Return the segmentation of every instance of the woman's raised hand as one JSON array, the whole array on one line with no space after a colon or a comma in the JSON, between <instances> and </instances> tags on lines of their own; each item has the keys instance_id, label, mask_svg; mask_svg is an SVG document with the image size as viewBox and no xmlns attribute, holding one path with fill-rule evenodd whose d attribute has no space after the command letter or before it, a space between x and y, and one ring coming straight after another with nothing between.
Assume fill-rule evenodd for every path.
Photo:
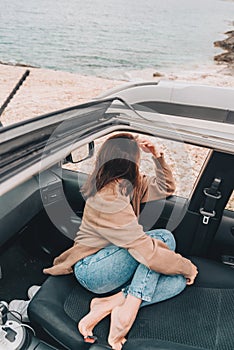
<instances>
[{"instance_id":1,"label":"woman's raised hand","mask_svg":"<svg viewBox=\"0 0 234 350\"><path fill-rule=\"evenodd\" d=\"M146 139L139 138L138 137L137 142L139 146L142 150L143 151L147 153L152 153L153 156L157 158L159 158L162 154L163 153L159 151L152 142Z\"/></svg>"}]
</instances>

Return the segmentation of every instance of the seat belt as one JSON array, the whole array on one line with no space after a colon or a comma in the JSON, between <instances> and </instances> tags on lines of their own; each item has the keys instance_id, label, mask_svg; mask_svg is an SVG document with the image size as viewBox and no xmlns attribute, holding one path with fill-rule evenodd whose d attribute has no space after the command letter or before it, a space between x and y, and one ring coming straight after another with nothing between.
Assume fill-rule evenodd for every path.
<instances>
[{"instance_id":1,"label":"seat belt","mask_svg":"<svg viewBox=\"0 0 234 350\"><path fill-rule=\"evenodd\" d=\"M200 208L200 213L203 217L202 222L205 226L209 224L209 220L211 217L215 217L216 214L215 209L217 202L221 197L221 192L217 189L219 189L221 183L221 179L219 178L215 178L212 183L210 188L205 188L203 191L206 197L205 201L204 206L203 208Z\"/></svg>"},{"instance_id":2,"label":"seat belt","mask_svg":"<svg viewBox=\"0 0 234 350\"><path fill-rule=\"evenodd\" d=\"M222 197L221 193L219 189L221 182L221 178L216 177L209 188L204 188L203 192L205 196L205 200L203 206L199 210L201 217L194 237L193 246L191 250L191 254L196 255L204 255L208 248L210 241L210 237L211 233L209 232L210 226L210 219L215 217L216 213L215 209L218 200Z\"/></svg>"}]
</instances>

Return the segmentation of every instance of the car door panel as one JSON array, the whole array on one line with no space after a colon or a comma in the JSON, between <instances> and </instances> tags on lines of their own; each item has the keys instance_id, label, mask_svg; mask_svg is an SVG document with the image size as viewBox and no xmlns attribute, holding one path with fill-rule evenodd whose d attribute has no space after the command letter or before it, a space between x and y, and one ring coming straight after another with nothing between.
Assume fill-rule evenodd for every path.
<instances>
[{"instance_id":1,"label":"car door panel","mask_svg":"<svg viewBox=\"0 0 234 350\"><path fill-rule=\"evenodd\" d=\"M151 201L146 203L141 203L141 211L139 219L139 223L144 226L143 227L146 232L151 229L160 228L166 228L172 232L182 219L185 214L187 206L187 202L186 198L181 197L173 195L175 196L170 196L164 199Z\"/></svg>"},{"instance_id":2,"label":"car door panel","mask_svg":"<svg viewBox=\"0 0 234 350\"><path fill-rule=\"evenodd\" d=\"M234 212L230 210L225 210L220 224L213 241L210 252L212 256L213 257L222 261L227 264L231 266L234 266Z\"/></svg>"},{"instance_id":3,"label":"car door panel","mask_svg":"<svg viewBox=\"0 0 234 350\"><path fill-rule=\"evenodd\" d=\"M39 193L38 184L35 178L33 178L0 197L0 247L2 246L20 232L32 219L36 215L42 210L42 205Z\"/></svg>"},{"instance_id":4,"label":"car door panel","mask_svg":"<svg viewBox=\"0 0 234 350\"><path fill-rule=\"evenodd\" d=\"M62 177L64 193L71 207L78 216L82 217L85 203L85 201L81 193L81 189L86 180L88 175L85 173L73 171L72 170L62 169Z\"/></svg>"}]
</instances>

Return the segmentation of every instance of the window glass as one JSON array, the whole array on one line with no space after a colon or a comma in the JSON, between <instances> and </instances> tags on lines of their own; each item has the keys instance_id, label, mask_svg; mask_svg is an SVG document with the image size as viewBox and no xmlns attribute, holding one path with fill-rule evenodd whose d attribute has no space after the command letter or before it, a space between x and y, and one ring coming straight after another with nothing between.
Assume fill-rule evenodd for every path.
<instances>
[{"instance_id":1,"label":"window glass","mask_svg":"<svg viewBox=\"0 0 234 350\"><path fill-rule=\"evenodd\" d=\"M141 138L148 139L156 145L164 154L166 161L171 167L176 183L176 195L184 197L189 197L197 178L208 155L209 149L188 144L181 142L173 141L151 136L152 137L133 133L131 134L137 135ZM95 152L93 157L77 164L68 163L63 165L63 168L87 173L91 173L94 166L96 156L102 144L110 135L95 140ZM141 151L141 159L140 172L152 177L154 174L154 164L152 160L152 155Z\"/></svg>"}]
</instances>

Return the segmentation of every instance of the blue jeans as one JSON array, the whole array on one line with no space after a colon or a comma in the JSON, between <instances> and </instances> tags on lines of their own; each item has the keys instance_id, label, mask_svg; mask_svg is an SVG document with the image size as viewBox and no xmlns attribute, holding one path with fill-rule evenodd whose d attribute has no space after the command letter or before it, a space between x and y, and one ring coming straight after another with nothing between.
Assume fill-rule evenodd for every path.
<instances>
[{"instance_id":1,"label":"blue jeans","mask_svg":"<svg viewBox=\"0 0 234 350\"><path fill-rule=\"evenodd\" d=\"M186 279L181 275L164 275L149 269L144 265L139 263L129 254L127 250L113 245L111 245L102 249L96 253L80 260L74 267L74 272L77 279L82 286L91 291L97 294L103 294L114 291L122 290L125 295L130 294L143 300L141 306L145 306L165 300L175 296L184 290L186 286ZM150 236L164 242L171 250L175 250L175 239L171 232L164 229L159 229L145 232Z\"/></svg>"}]
</instances>

